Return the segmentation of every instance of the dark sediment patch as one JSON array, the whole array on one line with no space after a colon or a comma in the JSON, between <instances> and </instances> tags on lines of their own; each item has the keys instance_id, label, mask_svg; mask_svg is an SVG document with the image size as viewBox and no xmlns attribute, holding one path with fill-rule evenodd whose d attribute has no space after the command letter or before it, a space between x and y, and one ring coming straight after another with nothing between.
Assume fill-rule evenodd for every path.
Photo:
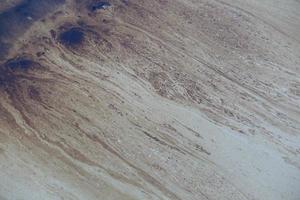
<instances>
[{"instance_id":1,"label":"dark sediment patch","mask_svg":"<svg viewBox=\"0 0 300 200\"><path fill-rule=\"evenodd\" d=\"M25 108L25 110L30 108L35 109L35 104L31 108L28 103L33 100L35 103L42 102L41 95L45 86L42 84L46 83L40 75L44 73L44 69L40 63L30 58L25 55L8 60L8 61L0 66L0 95L8 97L13 106L23 112Z\"/></svg>"},{"instance_id":2,"label":"dark sediment patch","mask_svg":"<svg viewBox=\"0 0 300 200\"><path fill-rule=\"evenodd\" d=\"M7 62L0 66L0 85L3 86L13 85L14 81L20 76L24 75L29 69L33 69L35 67L39 66L39 64L32 60L28 58L23 57L19 57L17 58L11 59L7 61Z\"/></svg>"},{"instance_id":3,"label":"dark sediment patch","mask_svg":"<svg viewBox=\"0 0 300 200\"><path fill-rule=\"evenodd\" d=\"M83 43L85 36L84 38L84 33L82 29L78 27L74 27L62 32L59 36L59 42L64 45L68 47L75 47Z\"/></svg>"},{"instance_id":4,"label":"dark sediment patch","mask_svg":"<svg viewBox=\"0 0 300 200\"><path fill-rule=\"evenodd\" d=\"M39 20L45 16L45 15L54 10L60 5L62 5L66 0L24 0L19 4L1 13L0 14L0 59L4 59L6 54L8 53L9 48L14 42L16 38L24 33L35 21ZM3 45L6 48L2 48Z\"/></svg>"},{"instance_id":5,"label":"dark sediment patch","mask_svg":"<svg viewBox=\"0 0 300 200\"><path fill-rule=\"evenodd\" d=\"M6 63L6 66L8 70L13 71L21 70L23 71L27 70L36 63L32 61L32 60L24 58L16 58L18 59L11 60Z\"/></svg>"},{"instance_id":6,"label":"dark sediment patch","mask_svg":"<svg viewBox=\"0 0 300 200\"><path fill-rule=\"evenodd\" d=\"M87 8L88 10L93 12L98 10L101 9L105 9L109 7L110 6L112 5L107 1L94 1L88 5Z\"/></svg>"}]
</instances>

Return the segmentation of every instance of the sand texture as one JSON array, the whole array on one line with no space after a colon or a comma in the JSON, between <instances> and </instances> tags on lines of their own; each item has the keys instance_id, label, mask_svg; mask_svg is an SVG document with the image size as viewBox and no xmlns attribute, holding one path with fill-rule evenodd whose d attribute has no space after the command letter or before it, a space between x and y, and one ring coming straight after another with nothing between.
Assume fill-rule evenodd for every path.
<instances>
[{"instance_id":1,"label":"sand texture","mask_svg":"<svg viewBox=\"0 0 300 200\"><path fill-rule=\"evenodd\" d=\"M296 0L112 0L108 1L90 0L0 0L0 200L300 200L300 2Z\"/></svg>"}]
</instances>

